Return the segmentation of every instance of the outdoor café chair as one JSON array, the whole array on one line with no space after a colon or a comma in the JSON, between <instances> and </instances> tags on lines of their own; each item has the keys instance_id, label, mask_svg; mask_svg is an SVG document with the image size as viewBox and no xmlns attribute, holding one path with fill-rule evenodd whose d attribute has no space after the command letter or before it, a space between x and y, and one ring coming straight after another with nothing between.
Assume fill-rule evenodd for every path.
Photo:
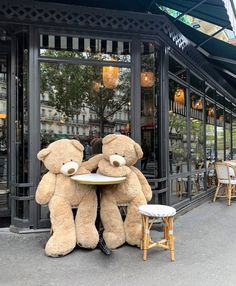
<instances>
[{"instance_id":1,"label":"outdoor caf\u00e9 chair","mask_svg":"<svg viewBox=\"0 0 236 286\"><path fill-rule=\"evenodd\" d=\"M236 197L235 192L236 179L234 173L234 169L227 163L216 163L215 168L216 166L216 171L218 182L218 183L215 194L213 200L214 203L216 200L216 198L224 197L226 198L228 202L228 206L232 205L231 204L231 199L232 197ZM220 195L219 196L219 191L223 186L223 193Z\"/></svg>"},{"instance_id":2,"label":"outdoor caf\u00e9 chair","mask_svg":"<svg viewBox=\"0 0 236 286\"><path fill-rule=\"evenodd\" d=\"M143 205L139 207L139 213L141 214L142 222L142 233L140 249L143 250L143 260L147 260L147 251L152 248L157 247L163 248L169 250L170 250L171 261L175 260L174 246L173 225L173 218L177 211L172 207L164 205L149 205ZM164 224L164 238L158 241L153 241L150 234L150 230L154 222L157 218L161 218ZM148 221L150 217L151 221Z\"/></svg>"}]
</instances>

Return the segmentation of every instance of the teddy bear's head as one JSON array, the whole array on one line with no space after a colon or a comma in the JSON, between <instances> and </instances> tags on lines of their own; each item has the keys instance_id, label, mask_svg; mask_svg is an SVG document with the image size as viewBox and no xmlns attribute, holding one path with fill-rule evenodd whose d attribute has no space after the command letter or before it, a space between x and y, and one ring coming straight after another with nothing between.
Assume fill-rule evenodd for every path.
<instances>
[{"instance_id":1,"label":"teddy bear's head","mask_svg":"<svg viewBox=\"0 0 236 286\"><path fill-rule=\"evenodd\" d=\"M114 167L126 166L130 166L134 165L137 161L137 160L142 158L143 154L142 150L139 144L138 144L130 138L129 137L124 135L111 134L106 136L103 139L103 147L102 147L104 158L109 161Z\"/></svg>"},{"instance_id":2,"label":"teddy bear's head","mask_svg":"<svg viewBox=\"0 0 236 286\"><path fill-rule=\"evenodd\" d=\"M42 161L47 169L51 172L55 174L61 173L67 176L71 176L75 174L79 167L82 161L83 157L83 152L84 148L82 144L77 140L62 139L52 143L46 148L42 149L37 155L37 158Z\"/></svg>"}]
</instances>

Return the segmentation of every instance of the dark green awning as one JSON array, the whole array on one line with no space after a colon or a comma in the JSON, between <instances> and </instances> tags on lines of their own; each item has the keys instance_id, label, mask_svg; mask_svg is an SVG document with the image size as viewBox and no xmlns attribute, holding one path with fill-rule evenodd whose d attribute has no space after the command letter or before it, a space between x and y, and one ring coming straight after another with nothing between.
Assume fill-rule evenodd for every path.
<instances>
[{"instance_id":1,"label":"dark green awning","mask_svg":"<svg viewBox=\"0 0 236 286\"><path fill-rule=\"evenodd\" d=\"M225 5L231 4L230 0L207 0L203 1L191 0L156 0L155 3L159 5L164 6L192 16L200 19L214 24L222 27L226 27L230 29L233 29L231 22L230 23L229 13L233 13L226 10ZM235 14L234 17L235 19Z\"/></svg>"},{"instance_id":2,"label":"dark green awning","mask_svg":"<svg viewBox=\"0 0 236 286\"><path fill-rule=\"evenodd\" d=\"M179 21L175 22L176 27L185 35L186 39L187 38L197 46L205 41L208 41L201 45L198 49L201 53L207 57L208 59L222 75L236 89L236 46L231 45L215 38L211 38L207 35L199 31L194 29L187 25Z\"/></svg>"}]
</instances>

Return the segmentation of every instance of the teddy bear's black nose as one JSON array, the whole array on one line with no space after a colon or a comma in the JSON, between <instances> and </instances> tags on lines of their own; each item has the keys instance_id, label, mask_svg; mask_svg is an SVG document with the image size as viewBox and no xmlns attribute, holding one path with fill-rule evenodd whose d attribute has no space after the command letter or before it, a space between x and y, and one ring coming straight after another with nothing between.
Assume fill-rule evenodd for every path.
<instances>
[{"instance_id":1,"label":"teddy bear's black nose","mask_svg":"<svg viewBox=\"0 0 236 286\"><path fill-rule=\"evenodd\" d=\"M120 166L120 163L117 161L113 161L113 166L118 167Z\"/></svg>"},{"instance_id":2,"label":"teddy bear's black nose","mask_svg":"<svg viewBox=\"0 0 236 286\"><path fill-rule=\"evenodd\" d=\"M75 169L74 168L70 168L68 171L68 174L71 174L75 172Z\"/></svg>"}]
</instances>

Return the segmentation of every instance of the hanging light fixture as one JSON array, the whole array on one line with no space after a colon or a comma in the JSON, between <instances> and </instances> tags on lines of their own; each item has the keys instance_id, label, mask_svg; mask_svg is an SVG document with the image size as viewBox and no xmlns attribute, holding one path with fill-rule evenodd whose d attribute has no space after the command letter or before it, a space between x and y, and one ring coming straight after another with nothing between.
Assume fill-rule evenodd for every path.
<instances>
[{"instance_id":1,"label":"hanging light fixture","mask_svg":"<svg viewBox=\"0 0 236 286\"><path fill-rule=\"evenodd\" d=\"M208 113L207 113L209 117L214 117L214 107L209 107L208 109Z\"/></svg>"},{"instance_id":2,"label":"hanging light fixture","mask_svg":"<svg viewBox=\"0 0 236 286\"><path fill-rule=\"evenodd\" d=\"M153 72L149 71L150 72L142 72L141 75L141 87L153 87L153 86L155 82L155 77Z\"/></svg>"},{"instance_id":3,"label":"hanging light fixture","mask_svg":"<svg viewBox=\"0 0 236 286\"><path fill-rule=\"evenodd\" d=\"M219 121L223 122L224 120L224 115L220 115L219 117Z\"/></svg>"},{"instance_id":4,"label":"hanging light fixture","mask_svg":"<svg viewBox=\"0 0 236 286\"><path fill-rule=\"evenodd\" d=\"M202 100L200 99L196 101L192 101L192 107L193 109L202 110L203 109Z\"/></svg>"},{"instance_id":5,"label":"hanging light fixture","mask_svg":"<svg viewBox=\"0 0 236 286\"><path fill-rule=\"evenodd\" d=\"M185 92L183 88L177 88L175 92L174 99L175 102L179 104L184 105L185 103Z\"/></svg>"},{"instance_id":6,"label":"hanging light fixture","mask_svg":"<svg viewBox=\"0 0 236 286\"><path fill-rule=\"evenodd\" d=\"M103 69L102 73L103 83L104 86L109 89L113 89L117 87L119 80L119 69L118 67L108 66L104 66Z\"/></svg>"}]
</instances>

